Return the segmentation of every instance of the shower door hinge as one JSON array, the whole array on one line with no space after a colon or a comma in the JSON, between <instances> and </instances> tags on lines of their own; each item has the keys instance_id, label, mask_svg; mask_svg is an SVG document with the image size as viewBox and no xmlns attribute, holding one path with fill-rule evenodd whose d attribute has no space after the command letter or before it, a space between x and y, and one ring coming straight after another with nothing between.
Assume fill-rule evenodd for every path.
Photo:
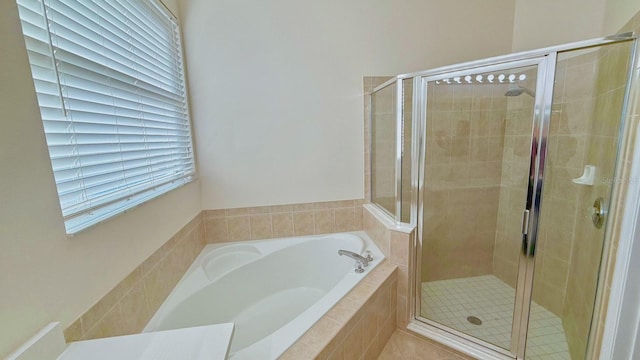
<instances>
[{"instance_id":1,"label":"shower door hinge","mask_svg":"<svg viewBox=\"0 0 640 360\"><path fill-rule=\"evenodd\" d=\"M522 223L522 251L525 256L528 254L528 245L529 247L528 241L529 219L530 210L524 210L523 214Z\"/></svg>"},{"instance_id":2,"label":"shower door hinge","mask_svg":"<svg viewBox=\"0 0 640 360\"><path fill-rule=\"evenodd\" d=\"M528 235L529 221L529 215L530 211L528 210L524 210L523 214L522 227L522 234L524 235Z\"/></svg>"}]
</instances>

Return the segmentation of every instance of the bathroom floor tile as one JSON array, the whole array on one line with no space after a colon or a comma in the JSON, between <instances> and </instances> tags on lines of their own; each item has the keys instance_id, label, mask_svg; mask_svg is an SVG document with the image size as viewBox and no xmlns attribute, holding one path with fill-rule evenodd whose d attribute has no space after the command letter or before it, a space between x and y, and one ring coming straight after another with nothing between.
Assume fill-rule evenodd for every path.
<instances>
[{"instance_id":1,"label":"bathroom floor tile","mask_svg":"<svg viewBox=\"0 0 640 360\"><path fill-rule=\"evenodd\" d=\"M467 360L472 358L459 354L447 348L404 331L396 329L378 357L378 360L418 360L422 359L437 360Z\"/></svg>"},{"instance_id":2,"label":"bathroom floor tile","mask_svg":"<svg viewBox=\"0 0 640 360\"><path fill-rule=\"evenodd\" d=\"M504 348L509 348L511 336L512 319L514 308L515 290L493 275L426 282L422 284L422 316L457 330L484 340ZM560 318L533 301L531 309L531 319L526 358L535 360L550 359L570 359L567 342ZM483 322L479 325L473 324L467 318L471 316L475 316Z\"/></svg>"}]
</instances>

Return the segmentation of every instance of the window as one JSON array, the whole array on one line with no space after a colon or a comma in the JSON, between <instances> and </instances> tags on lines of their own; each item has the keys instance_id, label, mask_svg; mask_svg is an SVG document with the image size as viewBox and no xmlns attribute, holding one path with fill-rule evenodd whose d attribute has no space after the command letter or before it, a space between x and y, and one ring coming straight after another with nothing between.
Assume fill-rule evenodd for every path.
<instances>
[{"instance_id":1,"label":"window","mask_svg":"<svg viewBox=\"0 0 640 360\"><path fill-rule=\"evenodd\" d=\"M17 0L24 35L56 184L67 233L72 234L186 183L192 180L195 171L178 24L174 17L156 0Z\"/></svg>"}]
</instances>

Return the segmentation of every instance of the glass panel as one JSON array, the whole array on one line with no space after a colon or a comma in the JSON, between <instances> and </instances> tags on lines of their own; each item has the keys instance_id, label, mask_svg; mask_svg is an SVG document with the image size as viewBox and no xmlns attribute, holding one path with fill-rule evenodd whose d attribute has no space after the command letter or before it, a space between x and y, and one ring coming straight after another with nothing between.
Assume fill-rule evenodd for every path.
<instances>
[{"instance_id":1,"label":"glass panel","mask_svg":"<svg viewBox=\"0 0 640 360\"><path fill-rule=\"evenodd\" d=\"M397 86L395 82L390 85L371 94L371 100L371 187L371 192L372 202L381 206L395 216L396 212L396 122L397 111L396 108L397 98Z\"/></svg>"},{"instance_id":2,"label":"glass panel","mask_svg":"<svg viewBox=\"0 0 640 360\"><path fill-rule=\"evenodd\" d=\"M424 193L424 219L422 236L421 291L420 314L424 317L458 331L510 350L521 234L521 219L526 205L537 66L530 66L489 73L476 73L461 77L429 82L427 86L427 118Z\"/></svg>"},{"instance_id":3,"label":"glass panel","mask_svg":"<svg viewBox=\"0 0 640 360\"><path fill-rule=\"evenodd\" d=\"M609 205L619 138L620 123L632 42L609 45L592 49L559 53L556 70L552 111L548 142L535 263L533 296L526 352L526 359L585 359L603 250L605 229L594 227L590 212L595 201L600 197ZM595 177L578 184L574 180L580 178L587 166L595 166Z\"/></svg>"}]
</instances>

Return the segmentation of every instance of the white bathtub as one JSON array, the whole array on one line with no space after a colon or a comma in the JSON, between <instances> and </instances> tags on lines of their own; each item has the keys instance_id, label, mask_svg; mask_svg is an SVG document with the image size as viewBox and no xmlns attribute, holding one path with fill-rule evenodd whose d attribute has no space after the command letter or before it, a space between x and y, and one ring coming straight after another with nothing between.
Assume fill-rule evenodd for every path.
<instances>
[{"instance_id":1,"label":"white bathtub","mask_svg":"<svg viewBox=\"0 0 640 360\"><path fill-rule=\"evenodd\" d=\"M383 255L364 232L334 234L207 245L145 328L143 332L173 329L228 322L236 324L230 348L230 359L276 359L346 294L383 259ZM337 255L340 248L360 254L367 250L372 252L374 259L362 274L354 271L355 261L349 257Z\"/></svg>"}]
</instances>

